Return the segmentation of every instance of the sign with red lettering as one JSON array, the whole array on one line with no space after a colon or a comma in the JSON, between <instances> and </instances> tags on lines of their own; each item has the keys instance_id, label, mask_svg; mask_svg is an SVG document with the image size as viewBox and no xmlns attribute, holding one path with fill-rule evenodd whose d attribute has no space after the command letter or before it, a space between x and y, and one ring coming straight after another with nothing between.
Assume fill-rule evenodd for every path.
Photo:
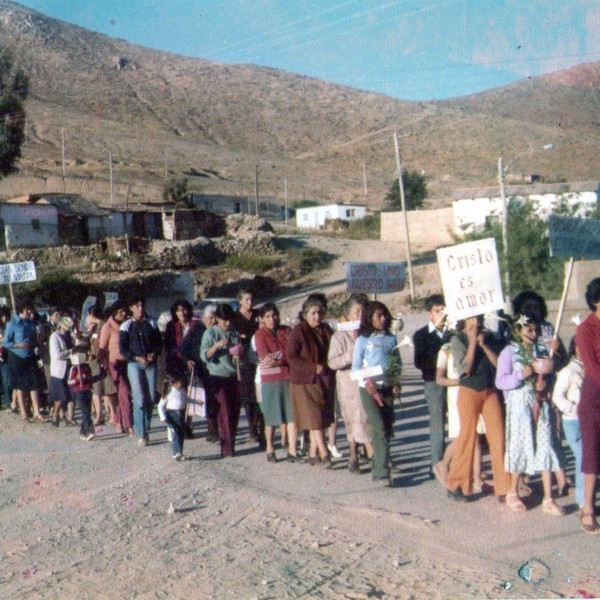
<instances>
[{"instance_id":1,"label":"sign with red lettering","mask_svg":"<svg viewBox=\"0 0 600 600\"><path fill-rule=\"evenodd\" d=\"M491 238L438 249L437 256L448 316L451 321L464 319L504 308L504 304L501 280L495 241L492 237Z\"/></svg>"},{"instance_id":2,"label":"sign with red lettering","mask_svg":"<svg viewBox=\"0 0 600 600\"><path fill-rule=\"evenodd\" d=\"M398 263L386 263L374 262L372 263L344 263L345 271L347 282L347 291L352 292L371 293L375 294L401 291L404 287L406 283L406 263L402 262Z\"/></svg>"}]
</instances>

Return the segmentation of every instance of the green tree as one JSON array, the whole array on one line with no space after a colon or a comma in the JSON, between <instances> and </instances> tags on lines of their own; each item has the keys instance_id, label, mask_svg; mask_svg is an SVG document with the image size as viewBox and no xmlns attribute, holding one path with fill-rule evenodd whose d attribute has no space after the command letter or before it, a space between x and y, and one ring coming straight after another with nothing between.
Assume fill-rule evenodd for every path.
<instances>
[{"instance_id":1,"label":"green tree","mask_svg":"<svg viewBox=\"0 0 600 600\"><path fill-rule=\"evenodd\" d=\"M12 59L9 53L0 49L0 176L4 176L10 173L21 156L21 146L24 140L25 114L23 104L28 92L28 78L24 71L19 69L13 69Z\"/></svg>"},{"instance_id":2,"label":"green tree","mask_svg":"<svg viewBox=\"0 0 600 600\"><path fill-rule=\"evenodd\" d=\"M188 180L184 177L179 179L171 179L166 182L163 192L163 200L171 202L187 204L188 194Z\"/></svg>"},{"instance_id":3,"label":"green tree","mask_svg":"<svg viewBox=\"0 0 600 600\"><path fill-rule=\"evenodd\" d=\"M407 210L414 210L422 207L424 201L428 196L426 180L425 176L415 170L409 171L403 168L402 176L404 187L406 207ZM400 210L402 207L398 180L396 179L392 184L385 198L390 210Z\"/></svg>"},{"instance_id":4,"label":"green tree","mask_svg":"<svg viewBox=\"0 0 600 600\"><path fill-rule=\"evenodd\" d=\"M564 267L564 259L550 257L547 223L540 217L536 215L530 203L512 200L508 205L507 237L508 247L508 264L510 271L511 295L514 296L521 291L531 289L550 299L559 298L562 290ZM503 245L500 219L491 219L484 228L465 236L465 241L470 241L494 237L500 261L501 271L505 271L507 262L502 251Z\"/></svg>"}]
</instances>

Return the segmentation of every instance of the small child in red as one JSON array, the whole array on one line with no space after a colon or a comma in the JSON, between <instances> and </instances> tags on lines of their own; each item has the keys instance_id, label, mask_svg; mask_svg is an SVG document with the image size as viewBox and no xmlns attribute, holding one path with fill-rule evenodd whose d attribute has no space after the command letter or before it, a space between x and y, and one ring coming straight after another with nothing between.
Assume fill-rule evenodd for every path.
<instances>
[{"instance_id":1,"label":"small child in red","mask_svg":"<svg viewBox=\"0 0 600 600\"><path fill-rule=\"evenodd\" d=\"M75 351L70 358L72 366L71 366L68 377L68 384L73 395L73 399L80 405L82 415L81 420L80 439L87 441L92 441L95 437L95 432L92 419L91 407L92 399L92 384L105 376L103 371L96 376L92 376L91 368L87 361L87 353Z\"/></svg>"}]
</instances>

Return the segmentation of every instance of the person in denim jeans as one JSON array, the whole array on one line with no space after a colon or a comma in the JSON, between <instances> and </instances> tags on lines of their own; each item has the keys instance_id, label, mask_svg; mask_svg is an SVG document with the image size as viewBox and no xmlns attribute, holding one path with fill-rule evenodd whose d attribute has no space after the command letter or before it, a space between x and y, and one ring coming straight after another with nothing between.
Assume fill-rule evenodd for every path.
<instances>
[{"instance_id":1,"label":"person in denim jeans","mask_svg":"<svg viewBox=\"0 0 600 600\"><path fill-rule=\"evenodd\" d=\"M145 314L145 299L140 296L134 296L127 302L132 316L121 324L119 332L119 351L127 361L127 373L131 389L133 406L134 430L140 447L146 446L148 442L148 435L156 391L157 358L162 349L162 341L156 322Z\"/></svg>"}]
</instances>

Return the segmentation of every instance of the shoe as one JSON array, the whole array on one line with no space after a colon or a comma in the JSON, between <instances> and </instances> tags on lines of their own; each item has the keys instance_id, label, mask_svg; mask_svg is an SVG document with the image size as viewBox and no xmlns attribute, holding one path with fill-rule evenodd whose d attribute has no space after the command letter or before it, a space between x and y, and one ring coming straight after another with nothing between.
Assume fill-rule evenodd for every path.
<instances>
[{"instance_id":1,"label":"shoe","mask_svg":"<svg viewBox=\"0 0 600 600\"><path fill-rule=\"evenodd\" d=\"M94 433L91 433L87 435L85 439L89 442L95 439L95 437L96 437Z\"/></svg>"},{"instance_id":2,"label":"shoe","mask_svg":"<svg viewBox=\"0 0 600 600\"><path fill-rule=\"evenodd\" d=\"M338 449L336 445L334 443L333 445L327 444L327 447L331 456L335 458L342 458L342 454Z\"/></svg>"},{"instance_id":3,"label":"shoe","mask_svg":"<svg viewBox=\"0 0 600 600\"><path fill-rule=\"evenodd\" d=\"M326 460L321 462L321 467L325 469L331 469L333 468L333 464L331 460L328 457Z\"/></svg>"},{"instance_id":4,"label":"shoe","mask_svg":"<svg viewBox=\"0 0 600 600\"><path fill-rule=\"evenodd\" d=\"M277 462L277 458L275 452L269 452L271 453L267 453L266 456L267 462L274 463L275 463Z\"/></svg>"},{"instance_id":5,"label":"shoe","mask_svg":"<svg viewBox=\"0 0 600 600\"><path fill-rule=\"evenodd\" d=\"M45 417L40 414L33 416L33 421L37 423L46 423L46 421Z\"/></svg>"},{"instance_id":6,"label":"shoe","mask_svg":"<svg viewBox=\"0 0 600 600\"><path fill-rule=\"evenodd\" d=\"M79 436L79 439L83 441L87 441L87 437L83 434Z\"/></svg>"},{"instance_id":7,"label":"shoe","mask_svg":"<svg viewBox=\"0 0 600 600\"><path fill-rule=\"evenodd\" d=\"M349 461L348 468L349 472L353 474L360 474L360 471L358 459L354 460Z\"/></svg>"},{"instance_id":8,"label":"shoe","mask_svg":"<svg viewBox=\"0 0 600 600\"><path fill-rule=\"evenodd\" d=\"M565 512L564 509L555 503L554 499L550 498L551 499L543 500L542 505L542 511L546 514L553 516L564 516Z\"/></svg>"},{"instance_id":9,"label":"shoe","mask_svg":"<svg viewBox=\"0 0 600 600\"><path fill-rule=\"evenodd\" d=\"M294 463L299 462L299 457L296 455L291 454L288 450L286 457L286 460L291 463Z\"/></svg>"},{"instance_id":10,"label":"shoe","mask_svg":"<svg viewBox=\"0 0 600 600\"><path fill-rule=\"evenodd\" d=\"M518 493L511 492L506 494L506 506L511 510L517 512L523 512L527 510L527 507L524 505L519 496Z\"/></svg>"},{"instance_id":11,"label":"shoe","mask_svg":"<svg viewBox=\"0 0 600 600\"><path fill-rule=\"evenodd\" d=\"M147 446L147 442L145 438L138 438L137 443L138 447L143 447Z\"/></svg>"},{"instance_id":12,"label":"shoe","mask_svg":"<svg viewBox=\"0 0 600 600\"><path fill-rule=\"evenodd\" d=\"M468 502L468 497L464 495L464 494L460 488L458 488L454 490L448 490L447 493L448 498L458 502Z\"/></svg>"},{"instance_id":13,"label":"shoe","mask_svg":"<svg viewBox=\"0 0 600 600\"><path fill-rule=\"evenodd\" d=\"M177 453L173 455L174 460L179 461L180 461L184 458L183 457L181 453Z\"/></svg>"},{"instance_id":14,"label":"shoe","mask_svg":"<svg viewBox=\"0 0 600 600\"><path fill-rule=\"evenodd\" d=\"M127 433L129 437L134 437L134 432L133 428L129 428L128 430L127 428Z\"/></svg>"},{"instance_id":15,"label":"shoe","mask_svg":"<svg viewBox=\"0 0 600 600\"><path fill-rule=\"evenodd\" d=\"M381 487L387 488L388 487L392 487L391 482L389 477L385 477L381 478L377 478L373 480L373 481Z\"/></svg>"},{"instance_id":16,"label":"shoe","mask_svg":"<svg viewBox=\"0 0 600 600\"><path fill-rule=\"evenodd\" d=\"M65 422L67 426L77 426L77 425L76 421L69 419L65 419Z\"/></svg>"},{"instance_id":17,"label":"shoe","mask_svg":"<svg viewBox=\"0 0 600 600\"><path fill-rule=\"evenodd\" d=\"M580 514L580 522L584 532L593 535L600 534L600 528L597 523L595 513L586 513L582 510ZM590 521L585 523L584 520Z\"/></svg>"},{"instance_id":18,"label":"shoe","mask_svg":"<svg viewBox=\"0 0 600 600\"><path fill-rule=\"evenodd\" d=\"M59 421L55 419L56 420L52 420L52 426L58 428L59 426Z\"/></svg>"},{"instance_id":19,"label":"shoe","mask_svg":"<svg viewBox=\"0 0 600 600\"><path fill-rule=\"evenodd\" d=\"M316 456L312 457L309 456L307 460L307 462L310 466L314 466L318 464L320 461L319 457Z\"/></svg>"}]
</instances>

